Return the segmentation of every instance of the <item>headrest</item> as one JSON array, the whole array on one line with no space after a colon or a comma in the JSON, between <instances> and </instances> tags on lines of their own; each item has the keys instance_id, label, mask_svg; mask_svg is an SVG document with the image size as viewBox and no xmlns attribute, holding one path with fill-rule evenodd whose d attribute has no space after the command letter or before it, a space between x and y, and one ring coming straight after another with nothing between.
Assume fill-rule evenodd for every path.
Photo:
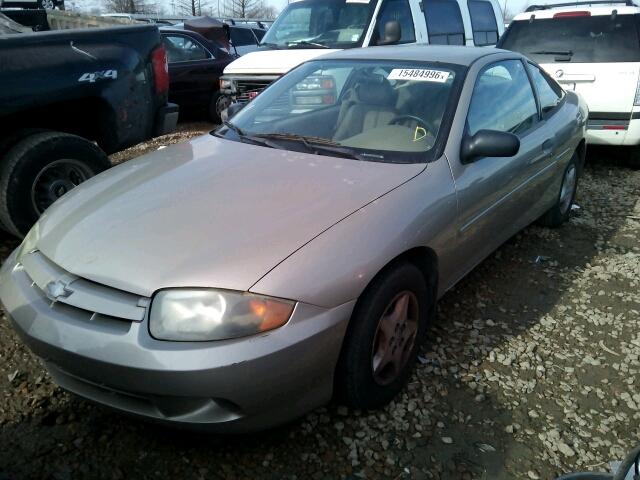
<instances>
[{"instance_id":1,"label":"headrest","mask_svg":"<svg viewBox=\"0 0 640 480\"><path fill-rule=\"evenodd\" d=\"M373 105L382 106L395 106L396 100L396 95L388 80L382 76L378 75L374 75L361 81L358 85L357 92L358 98L360 102Z\"/></svg>"}]
</instances>

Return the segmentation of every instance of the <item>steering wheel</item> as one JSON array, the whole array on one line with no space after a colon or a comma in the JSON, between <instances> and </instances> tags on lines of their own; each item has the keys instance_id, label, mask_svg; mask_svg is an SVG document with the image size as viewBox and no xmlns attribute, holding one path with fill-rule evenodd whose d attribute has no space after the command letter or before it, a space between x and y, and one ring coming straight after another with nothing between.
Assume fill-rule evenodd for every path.
<instances>
[{"instance_id":1,"label":"steering wheel","mask_svg":"<svg viewBox=\"0 0 640 480\"><path fill-rule=\"evenodd\" d=\"M397 124L407 120L412 120L416 122L420 125L424 127L427 131L429 130L429 126L427 122L423 119L419 117L412 115L404 114L406 115L399 115L393 118L389 123L393 125L393 124Z\"/></svg>"}]
</instances>

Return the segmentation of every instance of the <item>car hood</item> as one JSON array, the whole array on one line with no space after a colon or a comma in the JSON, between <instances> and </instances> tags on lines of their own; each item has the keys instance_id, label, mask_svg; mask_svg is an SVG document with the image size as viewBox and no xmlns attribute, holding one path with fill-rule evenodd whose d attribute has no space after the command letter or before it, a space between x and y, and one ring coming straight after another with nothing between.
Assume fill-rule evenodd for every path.
<instances>
[{"instance_id":1,"label":"car hood","mask_svg":"<svg viewBox=\"0 0 640 480\"><path fill-rule=\"evenodd\" d=\"M426 167L420 164L395 164L367 162L272 149L207 136L166 148L116 167L88 181L71 191L45 212L38 224L39 236L36 247L52 261L73 274L119 289L146 296L161 288L174 287L213 287L245 291L288 256L340 220L416 175Z\"/></svg>"},{"instance_id":2,"label":"car hood","mask_svg":"<svg viewBox=\"0 0 640 480\"><path fill-rule=\"evenodd\" d=\"M332 49L289 49L287 50L262 50L249 53L239 58L227 66L224 71L224 75L235 74L246 74L281 75L289 71L300 64L325 54L340 51Z\"/></svg>"}]
</instances>

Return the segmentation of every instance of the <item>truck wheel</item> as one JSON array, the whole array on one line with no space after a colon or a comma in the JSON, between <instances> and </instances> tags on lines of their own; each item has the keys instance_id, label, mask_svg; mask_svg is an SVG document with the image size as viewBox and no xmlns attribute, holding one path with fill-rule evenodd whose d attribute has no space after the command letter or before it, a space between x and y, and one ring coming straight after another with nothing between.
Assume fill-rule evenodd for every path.
<instances>
[{"instance_id":1,"label":"truck wheel","mask_svg":"<svg viewBox=\"0 0 640 480\"><path fill-rule=\"evenodd\" d=\"M89 178L112 166L108 158L100 148L86 139L73 135L55 132L40 132L22 139L7 151L0 166L0 221L9 232L17 236L24 236L42 213L56 200L68 191Z\"/></svg>"},{"instance_id":2,"label":"truck wheel","mask_svg":"<svg viewBox=\"0 0 640 480\"><path fill-rule=\"evenodd\" d=\"M215 106L211 116L212 120L216 123L220 123L223 118L223 112L230 106L231 102L231 98L218 92L217 94L214 94L212 101L212 106ZM213 113L215 110L215 119Z\"/></svg>"}]
</instances>

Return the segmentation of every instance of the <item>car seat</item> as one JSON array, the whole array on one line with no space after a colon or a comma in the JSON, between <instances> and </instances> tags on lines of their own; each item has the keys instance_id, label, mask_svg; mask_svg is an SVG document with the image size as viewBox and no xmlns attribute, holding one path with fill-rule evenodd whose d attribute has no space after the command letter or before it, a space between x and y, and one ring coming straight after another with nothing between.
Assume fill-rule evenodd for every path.
<instances>
[{"instance_id":1,"label":"car seat","mask_svg":"<svg viewBox=\"0 0 640 480\"><path fill-rule=\"evenodd\" d=\"M356 86L346 92L338 117L336 130L333 138L337 141L354 136L370 129L389 124L398 114L396 107L397 96L387 79L379 75L373 75L359 81Z\"/></svg>"}]
</instances>

